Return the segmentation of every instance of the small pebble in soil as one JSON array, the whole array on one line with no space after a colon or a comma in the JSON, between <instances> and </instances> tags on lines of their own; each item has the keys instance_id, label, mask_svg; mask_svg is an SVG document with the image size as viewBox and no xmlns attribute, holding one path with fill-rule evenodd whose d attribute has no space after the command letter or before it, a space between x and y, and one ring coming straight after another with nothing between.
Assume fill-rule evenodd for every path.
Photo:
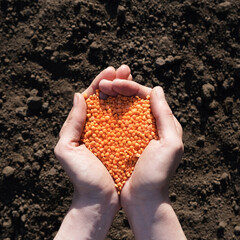
<instances>
[{"instance_id":1,"label":"small pebble in soil","mask_svg":"<svg viewBox=\"0 0 240 240\"><path fill-rule=\"evenodd\" d=\"M180 121L180 123L184 126L186 126L187 122L187 120L183 117L181 117L179 121Z\"/></svg>"},{"instance_id":2,"label":"small pebble in soil","mask_svg":"<svg viewBox=\"0 0 240 240\"><path fill-rule=\"evenodd\" d=\"M119 6L118 9L118 18L117 18L119 25L123 25L126 19L125 14L126 16L126 10L123 6Z\"/></svg>"},{"instance_id":3,"label":"small pebble in soil","mask_svg":"<svg viewBox=\"0 0 240 240\"><path fill-rule=\"evenodd\" d=\"M237 205L237 202L233 207L234 213L237 215L238 214L240 209L239 205Z\"/></svg>"},{"instance_id":4,"label":"small pebble in soil","mask_svg":"<svg viewBox=\"0 0 240 240\"><path fill-rule=\"evenodd\" d=\"M2 224L4 228L10 228L12 226L12 222L10 218L8 218L4 220L3 224Z\"/></svg>"},{"instance_id":5,"label":"small pebble in soil","mask_svg":"<svg viewBox=\"0 0 240 240\"><path fill-rule=\"evenodd\" d=\"M27 107L18 107L18 109L17 107L15 111L18 116L25 117L27 116Z\"/></svg>"},{"instance_id":6,"label":"small pebble in soil","mask_svg":"<svg viewBox=\"0 0 240 240\"><path fill-rule=\"evenodd\" d=\"M26 222L27 219L27 215L25 214L21 216L21 220L22 222Z\"/></svg>"},{"instance_id":7,"label":"small pebble in soil","mask_svg":"<svg viewBox=\"0 0 240 240\"><path fill-rule=\"evenodd\" d=\"M209 104L209 108L212 110L217 110L218 106L218 102L214 100Z\"/></svg>"},{"instance_id":8,"label":"small pebble in soil","mask_svg":"<svg viewBox=\"0 0 240 240\"><path fill-rule=\"evenodd\" d=\"M234 79L233 78L229 78L227 79L223 82L223 86L222 84L224 90L226 91L232 88L233 88L234 84Z\"/></svg>"},{"instance_id":9,"label":"small pebble in soil","mask_svg":"<svg viewBox=\"0 0 240 240\"><path fill-rule=\"evenodd\" d=\"M175 59L174 58L172 55L170 55L165 59L166 63L170 63L169 64L173 63Z\"/></svg>"},{"instance_id":10,"label":"small pebble in soil","mask_svg":"<svg viewBox=\"0 0 240 240\"><path fill-rule=\"evenodd\" d=\"M51 176L57 175L57 171L56 168L52 167L48 172L48 175Z\"/></svg>"},{"instance_id":11,"label":"small pebble in soil","mask_svg":"<svg viewBox=\"0 0 240 240\"><path fill-rule=\"evenodd\" d=\"M6 166L3 170L3 172L2 172L5 177L9 177L13 175L16 169L10 166Z\"/></svg>"},{"instance_id":12,"label":"small pebble in soil","mask_svg":"<svg viewBox=\"0 0 240 240\"><path fill-rule=\"evenodd\" d=\"M34 152L34 157L38 160L42 158L44 154L45 153L41 150L38 150L35 154Z\"/></svg>"},{"instance_id":13,"label":"small pebble in soil","mask_svg":"<svg viewBox=\"0 0 240 240\"><path fill-rule=\"evenodd\" d=\"M227 182L229 178L229 177L228 173L225 172L221 175L220 180L226 182Z\"/></svg>"},{"instance_id":14,"label":"small pebble in soil","mask_svg":"<svg viewBox=\"0 0 240 240\"><path fill-rule=\"evenodd\" d=\"M13 163L20 163L20 164L25 162L25 160L23 156L19 154L14 154L13 158L12 159ZM21 137L21 142L18 140L19 143L23 142L23 140Z\"/></svg>"},{"instance_id":15,"label":"small pebble in soil","mask_svg":"<svg viewBox=\"0 0 240 240\"><path fill-rule=\"evenodd\" d=\"M224 233L225 229L227 225L228 224L224 221L220 221L222 222L219 222L217 229L217 232L218 236L222 236Z\"/></svg>"},{"instance_id":16,"label":"small pebble in soil","mask_svg":"<svg viewBox=\"0 0 240 240\"><path fill-rule=\"evenodd\" d=\"M49 103L48 102L44 102L42 106L43 111L47 111L49 106Z\"/></svg>"},{"instance_id":17,"label":"small pebble in soil","mask_svg":"<svg viewBox=\"0 0 240 240\"><path fill-rule=\"evenodd\" d=\"M238 226L235 226L234 230L234 234L237 236L240 236L240 225L236 225Z\"/></svg>"},{"instance_id":18,"label":"small pebble in soil","mask_svg":"<svg viewBox=\"0 0 240 240\"><path fill-rule=\"evenodd\" d=\"M232 5L232 3L228 1L223 2L221 3L216 6L216 12L219 13L225 13L229 11Z\"/></svg>"},{"instance_id":19,"label":"small pebble in soil","mask_svg":"<svg viewBox=\"0 0 240 240\"><path fill-rule=\"evenodd\" d=\"M143 77L139 74L137 76L136 74L135 81L138 83L143 84L144 82L144 81Z\"/></svg>"},{"instance_id":20,"label":"small pebble in soil","mask_svg":"<svg viewBox=\"0 0 240 240\"><path fill-rule=\"evenodd\" d=\"M166 63L166 62L162 57L158 57L155 62L156 66L157 67L161 67L165 65Z\"/></svg>"},{"instance_id":21,"label":"small pebble in soil","mask_svg":"<svg viewBox=\"0 0 240 240\"><path fill-rule=\"evenodd\" d=\"M30 96L37 96L38 92L38 90L36 89L32 89L29 93Z\"/></svg>"},{"instance_id":22,"label":"small pebble in soil","mask_svg":"<svg viewBox=\"0 0 240 240\"><path fill-rule=\"evenodd\" d=\"M197 140L196 145L200 147L203 147L205 142L205 136L199 136Z\"/></svg>"},{"instance_id":23,"label":"small pebble in soil","mask_svg":"<svg viewBox=\"0 0 240 240\"><path fill-rule=\"evenodd\" d=\"M42 98L37 96L32 96L28 98L27 101L28 109L31 110L40 110L42 106Z\"/></svg>"},{"instance_id":24,"label":"small pebble in soil","mask_svg":"<svg viewBox=\"0 0 240 240\"><path fill-rule=\"evenodd\" d=\"M32 166L32 170L37 172L38 171L39 171L41 167L40 166L38 162L33 162Z\"/></svg>"},{"instance_id":25,"label":"small pebble in soil","mask_svg":"<svg viewBox=\"0 0 240 240\"><path fill-rule=\"evenodd\" d=\"M196 103L199 108L202 104L202 98L201 97L197 97L196 99Z\"/></svg>"},{"instance_id":26,"label":"small pebble in soil","mask_svg":"<svg viewBox=\"0 0 240 240\"><path fill-rule=\"evenodd\" d=\"M239 79L240 77L240 64L237 64L235 67L235 74Z\"/></svg>"},{"instance_id":27,"label":"small pebble in soil","mask_svg":"<svg viewBox=\"0 0 240 240\"><path fill-rule=\"evenodd\" d=\"M170 200L173 202L175 202L177 197L176 193L171 193L170 196Z\"/></svg>"},{"instance_id":28,"label":"small pebble in soil","mask_svg":"<svg viewBox=\"0 0 240 240\"><path fill-rule=\"evenodd\" d=\"M19 218L20 215L19 215L18 211L14 210L13 212L12 210L12 214L13 218Z\"/></svg>"},{"instance_id":29,"label":"small pebble in soil","mask_svg":"<svg viewBox=\"0 0 240 240\"><path fill-rule=\"evenodd\" d=\"M206 85L205 83L202 87L202 92L203 98L207 100L211 100L213 95L215 91L215 88L212 84L208 83Z\"/></svg>"},{"instance_id":30,"label":"small pebble in soil","mask_svg":"<svg viewBox=\"0 0 240 240\"><path fill-rule=\"evenodd\" d=\"M99 50L101 47L101 45L94 41L94 42L91 43L90 48L91 51Z\"/></svg>"},{"instance_id":31,"label":"small pebble in soil","mask_svg":"<svg viewBox=\"0 0 240 240\"><path fill-rule=\"evenodd\" d=\"M231 97L227 97L224 101L224 108L226 113L228 114L232 112L233 104L233 99Z\"/></svg>"}]
</instances>

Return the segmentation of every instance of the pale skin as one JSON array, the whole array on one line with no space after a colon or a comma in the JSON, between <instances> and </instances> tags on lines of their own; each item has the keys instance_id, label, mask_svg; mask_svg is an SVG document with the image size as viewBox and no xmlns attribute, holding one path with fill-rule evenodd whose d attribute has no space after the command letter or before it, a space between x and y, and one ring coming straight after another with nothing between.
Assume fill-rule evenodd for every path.
<instances>
[{"instance_id":1,"label":"pale skin","mask_svg":"<svg viewBox=\"0 0 240 240\"><path fill-rule=\"evenodd\" d=\"M119 197L110 175L100 160L83 145L79 145L79 141L83 130L86 118L86 105L83 94L76 93L74 97L73 107L60 132L60 138L54 150L56 156L71 180L74 187L74 192L72 204L62 223L54 240L63 239L81 240L90 239L104 240L114 217L118 211L122 206L125 211L134 234L136 240L154 239L158 240L173 239L186 239L177 217L173 209L170 204L168 193L169 181L175 172L183 153L182 134L182 130L181 126L174 116L165 99L164 93L161 87L156 87L153 89L142 86L132 81L132 76L128 66L123 65L116 70L112 67L107 68L99 74L85 92L88 96L94 93L98 87L104 94L114 96L121 94L127 96L137 95L143 98L149 95L153 114L156 119L157 127L160 141L152 140L139 158L132 175L125 185Z\"/></svg>"}]
</instances>

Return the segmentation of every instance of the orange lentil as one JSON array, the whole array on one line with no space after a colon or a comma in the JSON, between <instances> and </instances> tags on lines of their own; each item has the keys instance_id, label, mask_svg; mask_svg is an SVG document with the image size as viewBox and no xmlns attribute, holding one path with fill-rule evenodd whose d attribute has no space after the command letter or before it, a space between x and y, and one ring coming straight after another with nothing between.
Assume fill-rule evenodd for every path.
<instances>
[{"instance_id":1,"label":"orange lentil","mask_svg":"<svg viewBox=\"0 0 240 240\"><path fill-rule=\"evenodd\" d=\"M87 98L87 93L83 93L83 96L86 100Z\"/></svg>"},{"instance_id":2,"label":"orange lentil","mask_svg":"<svg viewBox=\"0 0 240 240\"><path fill-rule=\"evenodd\" d=\"M124 185L133 172L136 162L145 148L152 139L158 139L156 123L151 111L150 102L150 96L147 96L144 100L137 96L126 97L126 96L119 95L115 97L110 96L105 100L99 98L99 90L97 90L95 94L89 96L85 95L84 96L87 106L87 117L85 127L82 135L81 140L91 152L99 158L108 170L114 181L119 195Z\"/></svg>"}]
</instances>

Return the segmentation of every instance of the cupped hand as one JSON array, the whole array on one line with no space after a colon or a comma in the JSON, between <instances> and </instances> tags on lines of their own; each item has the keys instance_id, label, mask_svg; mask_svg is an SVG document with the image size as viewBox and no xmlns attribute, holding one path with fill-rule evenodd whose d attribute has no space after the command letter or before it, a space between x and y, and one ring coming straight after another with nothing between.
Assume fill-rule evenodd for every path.
<instances>
[{"instance_id":1,"label":"cupped hand","mask_svg":"<svg viewBox=\"0 0 240 240\"><path fill-rule=\"evenodd\" d=\"M60 132L60 138L54 150L56 156L72 182L74 186L74 199L86 199L89 201L99 201L99 200L108 204L109 201L114 202L119 205L118 197L113 180L107 170L98 158L93 153L88 150L84 144L79 144L81 135L84 128L86 117L86 103L83 94L75 93L74 97L73 106ZM99 88L99 82L104 79L107 81L111 81L117 77L131 80L130 70L125 64L115 71L114 67L109 67L100 73L93 81L84 93L88 96L94 93L97 88Z\"/></svg>"},{"instance_id":2,"label":"cupped hand","mask_svg":"<svg viewBox=\"0 0 240 240\"><path fill-rule=\"evenodd\" d=\"M182 132L182 128L180 124L174 116L167 102L162 87L156 87L152 89L141 85L131 81L114 80L106 84L105 79L99 84L102 89L109 88L117 94L121 94L127 96L137 95L143 98L150 94L150 101L152 112L156 120L158 135L160 140L151 140L150 142L141 155L130 178L126 183L121 193L121 203L123 206L129 204L138 200L142 201L162 197L163 201L168 198L168 192L169 182L179 164L181 158L183 153Z\"/></svg>"}]
</instances>

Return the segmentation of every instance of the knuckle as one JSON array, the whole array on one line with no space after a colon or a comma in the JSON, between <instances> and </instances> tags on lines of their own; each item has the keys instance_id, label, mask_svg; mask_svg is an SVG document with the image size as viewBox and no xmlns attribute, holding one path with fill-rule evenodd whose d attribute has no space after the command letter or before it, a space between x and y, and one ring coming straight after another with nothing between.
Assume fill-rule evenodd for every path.
<instances>
[{"instance_id":1,"label":"knuckle","mask_svg":"<svg viewBox=\"0 0 240 240\"><path fill-rule=\"evenodd\" d=\"M60 139L54 148L54 153L57 158L59 158L63 153L64 145L61 140L62 139Z\"/></svg>"},{"instance_id":2,"label":"knuckle","mask_svg":"<svg viewBox=\"0 0 240 240\"><path fill-rule=\"evenodd\" d=\"M54 148L54 154L57 158L58 154L58 146L57 144Z\"/></svg>"},{"instance_id":3,"label":"knuckle","mask_svg":"<svg viewBox=\"0 0 240 240\"><path fill-rule=\"evenodd\" d=\"M183 140L179 140L176 144L176 151L179 153L183 153L184 151L184 145L182 141Z\"/></svg>"},{"instance_id":4,"label":"knuckle","mask_svg":"<svg viewBox=\"0 0 240 240\"><path fill-rule=\"evenodd\" d=\"M164 102L164 109L166 114L173 117L173 113L166 100Z\"/></svg>"},{"instance_id":5,"label":"knuckle","mask_svg":"<svg viewBox=\"0 0 240 240\"><path fill-rule=\"evenodd\" d=\"M63 130L61 129L59 132L59 138L61 138Z\"/></svg>"}]
</instances>

